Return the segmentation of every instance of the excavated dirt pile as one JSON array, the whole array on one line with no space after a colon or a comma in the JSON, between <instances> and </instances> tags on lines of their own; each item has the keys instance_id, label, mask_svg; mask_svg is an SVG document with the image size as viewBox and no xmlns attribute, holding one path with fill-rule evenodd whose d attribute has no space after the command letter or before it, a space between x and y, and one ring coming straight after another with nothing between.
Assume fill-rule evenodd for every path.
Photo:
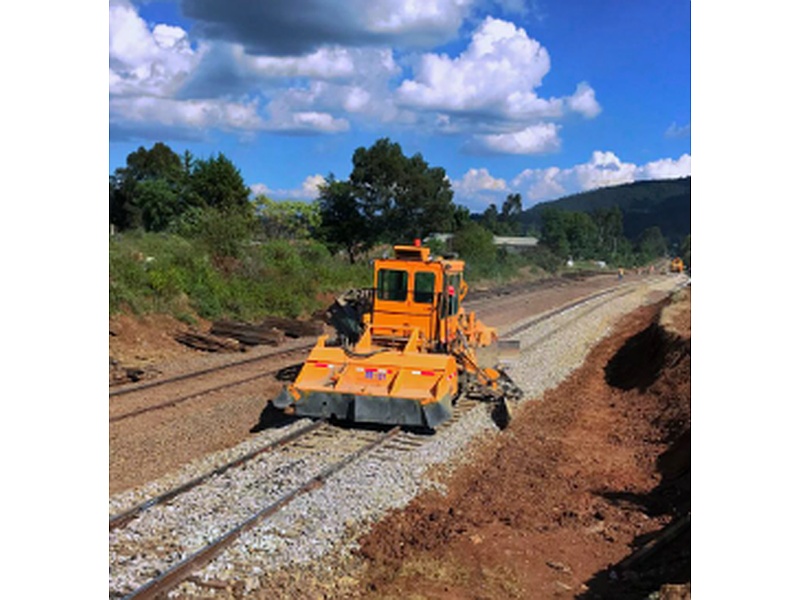
<instances>
[{"instance_id":1,"label":"excavated dirt pile","mask_svg":"<svg viewBox=\"0 0 800 600\"><path fill-rule=\"evenodd\" d=\"M558 388L520 410L509 428L479 451L481 458L455 475L445 497L432 492L417 499L406 510L389 515L361 540L361 551L369 566L361 576L363 596L379 598L661 598L688 598L690 594L690 373L691 359L690 288L660 304L640 309L623 320L614 333L599 344L582 367Z\"/></svg>"}]
</instances>

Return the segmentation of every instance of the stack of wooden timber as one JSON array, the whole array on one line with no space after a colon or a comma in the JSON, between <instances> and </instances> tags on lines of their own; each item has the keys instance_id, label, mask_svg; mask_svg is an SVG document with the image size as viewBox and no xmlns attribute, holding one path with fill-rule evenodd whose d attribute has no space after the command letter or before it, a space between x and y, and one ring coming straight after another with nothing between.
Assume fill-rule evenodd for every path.
<instances>
[{"instance_id":1,"label":"stack of wooden timber","mask_svg":"<svg viewBox=\"0 0 800 600\"><path fill-rule=\"evenodd\" d=\"M307 336L320 336L323 332L323 323L318 321L307 321L296 319L277 317L267 317L261 324L262 327L270 327L282 331L287 337L296 338Z\"/></svg>"},{"instance_id":2,"label":"stack of wooden timber","mask_svg":"<svg viewBox=\"0 0 800 600\"><path fill-rule=\"evenodd\" d=\"M247 323L231 321L218 321L213 323L210 332L212 335L234 339L247 346L264 345L271 345L275 346L279 345L285 341L285 336L282 331L271 326L263 324L259 325L255 325Z\"/></svg>"},{"instance_id":3,"label":"stack of wooden timber","mask_svg":"<svg viewBox=\"0 0 800 600\"><path fill-rule=\"evenodd\" d=\"M246 348L236 339L209 334L196 331L178 332L174 337L177 341L194 349L212 352L235 352L244 351Z\"/></svg>"},{"instance_id":4,"label":"stack of wooden timber","mask_svg":"<svg viewBox=\"0 0 800 600\"><path fill-rule=\"evenodd\" d=\"M317 336L323 334L323 324L318 321L308 321L279 317L267 317L264 321L258 324L224 320L214 322L208 333L193 331L180 333L175 336L176 340L195 349L214 352L245 351L248 346L265 345L277 346L283 343L286 337L295 338L307 336Z\"/></svg>"}]
</instances>

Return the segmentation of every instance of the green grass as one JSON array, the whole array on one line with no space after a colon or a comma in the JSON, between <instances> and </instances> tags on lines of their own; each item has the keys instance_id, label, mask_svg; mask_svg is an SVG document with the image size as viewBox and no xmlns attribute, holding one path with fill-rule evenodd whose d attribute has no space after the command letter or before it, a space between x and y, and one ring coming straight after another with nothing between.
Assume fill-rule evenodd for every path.
<instances>
[{"instance_id":1,"label":"green grass","mask_svg":"<svg viewBox=\"0 0 800 600\"><path fill-rule=\"evenodd\" d=\"M325 295L336 294L350 287L364 287L370 284L370 271L368 265L350 265L345 261L331 255L325 247L315 242L272 241L244 246L236 258L211 256L206 243L175 234L161 233L126 232L110 239L109 301L112 314L125 310L138 314L155 313L168 313L186 322L193 322L195 315L208 319L227 318L245 320L256 320L267 315L294 317L306 315L329 304Z\"/></svg>"},{"instance_id":2,"label":"green grass","mask_svg":"<svg viewBox=\"0 0 800 600\"><path fill-rule=\"evenodd\" d=\"M330 303L331 297L351 288L371 286L371 266L366 262L351 265L345 258L334 256L320 243L309 240L300 241L270 240L260 242L210 243L208 236L172 233L148 233L134 231L112 236L109 245L109 303L112 314L127 311L137 314L167 313L191 325L199 317L211 320L223 318L256 321L268 315L291 317L307 316ZM533 279L593 265L576 265L574 269L566 269L562 261L545 248L536 247L518 254L500 249L467 259L465 277L470 286L488 287L521 279ZM235 249L232 256L223 253L228 246Z\"/></svg>"}]
</instances>

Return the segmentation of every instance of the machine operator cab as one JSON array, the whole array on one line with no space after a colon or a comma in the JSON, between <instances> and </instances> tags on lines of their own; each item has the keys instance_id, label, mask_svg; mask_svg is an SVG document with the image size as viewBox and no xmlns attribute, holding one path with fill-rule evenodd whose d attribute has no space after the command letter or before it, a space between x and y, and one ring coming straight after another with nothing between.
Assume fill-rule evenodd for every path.
<instances>
[{"instance_id":1,"label":"machine operator cab","mask_svg":"<svg viewBox=\"0 0 800 600\"><path fill-rule=\"evenodd\" d=\"M456 337L462 300L468 288L463 280L464 261L431 257L429 248L402 245L394 247L395 257L374 261L374 296L371 320L372 343L388 346L405 343L416 329L420 338L420 345L430 351L443 350Z\"/></svg>"}]
</instances>

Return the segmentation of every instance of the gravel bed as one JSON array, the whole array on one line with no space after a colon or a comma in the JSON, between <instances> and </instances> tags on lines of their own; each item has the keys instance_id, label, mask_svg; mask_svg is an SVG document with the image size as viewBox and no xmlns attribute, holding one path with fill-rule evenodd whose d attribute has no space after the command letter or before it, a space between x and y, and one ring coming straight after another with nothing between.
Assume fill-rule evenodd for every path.
<instances>
[{"instance_id":1,"label":"gravel bed","mask_svg":"<svg viewBox=\"0 0 800 600\"><path fill-rule=\"evenodd\" d=\"M281 428L264 430L245 441L233 447L210 454L185 465L179 470L139 487L131 489L109 497L109 516L118 515L152 498L162 494L248 454L269 443L304 427L310 423L310 419L303 419L289 423Z\"/></svg>"},{"instance_id":2,"label":"gravel bed","mask_svg":"<svg viewBox=\"0 0 800 600\"><path fill-rule=\"evenodd\" d=\"M184 493L167 504L155 506L143 513L126 526L110 532L110 597L122 597L145 583L153 576L168 569L234 528L264 507L307 482L310 476L320 473L379 435L371 431L352 432L333 428L324 428L302 438L302 443L286 446L277 451L263 454L236 468L214 477L203 484Z\"/></svg>"},{"instance_id":3,"label":"gravel bed","mask_svg":"<svg viewBox=\"0 0 800 600\"><path fill-rule=\"evenodd\" d=\"M170 593L170 597L229 597L253 594L256 590L270 586L279 573L283 579L288 572L299 590L307 590L309 597L346 594L348 586L356 583L349 575L359 564L353 554L358 537L390 510L403 507L420 492L431 489L444 491L442 475L468 461L477 446L470 444L497 433L486 406L480 405L427 439L421 447L410 449L394 446L363 458L328 480L324 486L298 498L262 524L249 532L203 569ZM507 371L531 400L538 399L548 389L556 386L583 361L592 347L609 332L620 317L640 306L661 299L677 286L679 279L668 276L626 287L626 293L612 299L604 297L573 308L519 334L521 349L519 361ZM218 453L183 469L180 473L111 499L109 511L113 514L245 453L271 437L281 436L308 421L302 420L279 432L267 431L229 451Z\"/></svg>"},{"instance_id":4,"label":"gravel bed","mask_svg":"<svg viewBox=\"0 0 800 600\"><path fill-rule=\"evenodd\" d=\"M268 573L283 568L295 569L299 573L313 572L317 578L332 574L340 583L349 570L358 537L389 510L403 507L422 491L431 489L442 492L446 490L441 481L451 470L470 459L469 444L478 435L497 431L485 405L479 405L464 414L446 430L428 438L422 446L411 449L396 442L350 465L329 479L324 486L300 497L264 523L250 531L197 575L196 580L210 582L239 582L238 593L250 594L259 589ZM209 595L209 589L194 582L186 582L170 593L170 597ZM403 438L419 440L421 436L405 433ZM437 477L430 476L432 467L437 467Z\"/></svg>"}]
</instances>

